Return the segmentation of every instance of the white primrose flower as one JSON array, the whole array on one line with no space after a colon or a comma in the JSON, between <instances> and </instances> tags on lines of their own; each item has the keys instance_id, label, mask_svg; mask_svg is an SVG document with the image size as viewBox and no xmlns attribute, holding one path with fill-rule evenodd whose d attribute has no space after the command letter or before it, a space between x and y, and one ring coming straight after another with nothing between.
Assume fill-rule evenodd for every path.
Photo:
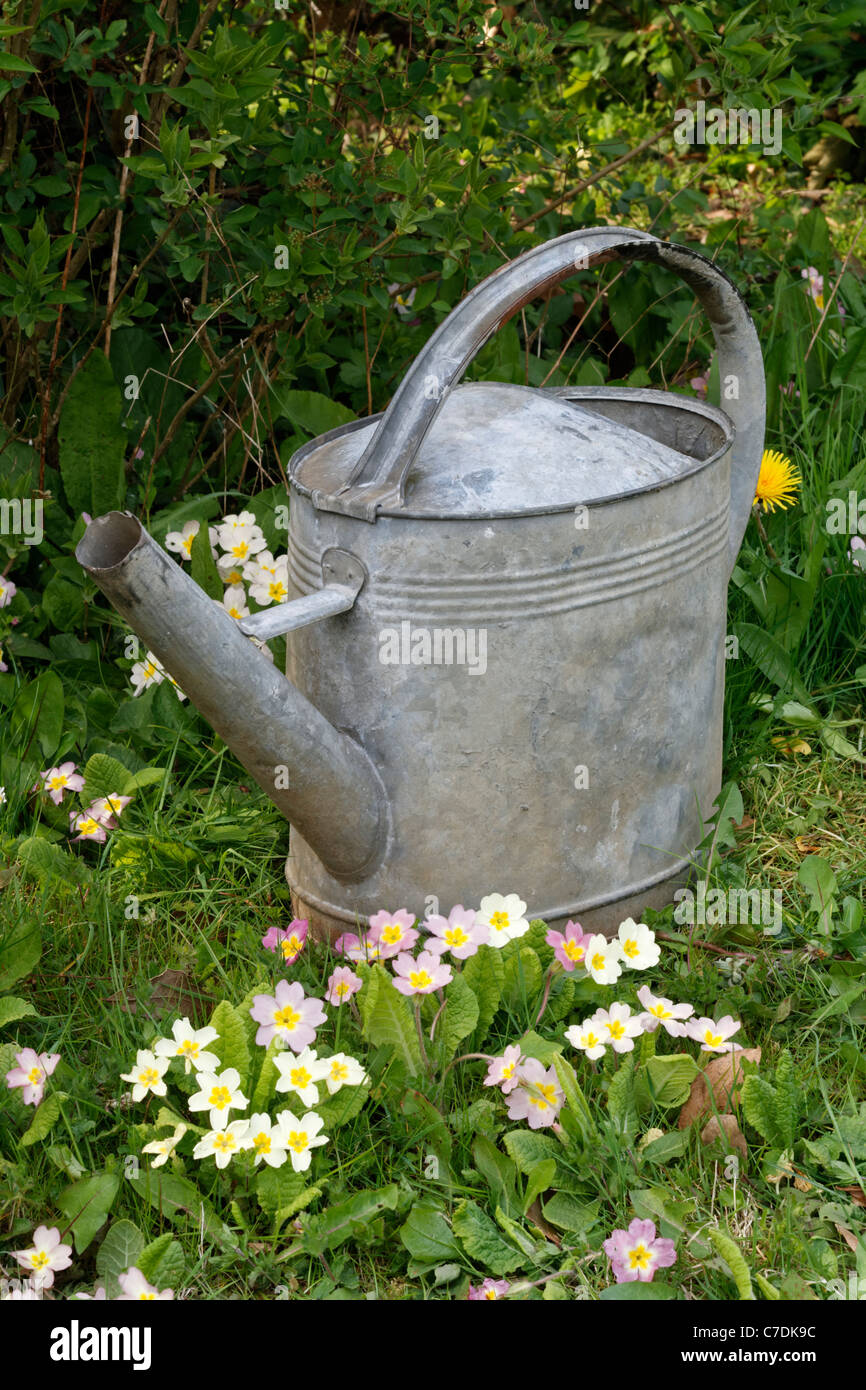
<instances>
[{"instance_id":1,"label":"white primrose flower","mask_svg":"<svg viewBox=\"0 0 866 1390\"><path fill-rule=\"evenodd\" d=\"M172 1135L160 1140L155 1140L144 1146L142 1150L143 1153L157 1155L150 1166L154 1168L164 1165L187 1130L187 1126L182 1123L177 1125Z\"/></svg>"},{"instance_id":2,"label":"white primrose flower","mask_svg":"<svg viewBox=\"0 0 866 1390\"><path fill-rule=\"evenodd\" d=\"M618 1053L632 1051L634 1047L634 1038L641 1035L643 1029L640 1015L632 1015L629 1005L622 1003L612 1003L609 1010L598 1009L590 1021L593 1026L597 1026L601 1031L603 1039Z\"/></svg>"},{"instance_id":3,"label":"white primrose flower","mask_svg":"<svg viewBox=\"0 0 866 1390\"><path fill-rule=\"evenodd\" d=\"M182 1058L185 1063L185 1073L189 1074L192 1069L213 1072L219 1067L219 1058L216 1054L201 1050L208 1044L218 1039L218 1031L211 1027L207 1027L197 1030L193 1029L190 1019L187 1017L175 1022L172 1027L172 1038L160 1038L153 1048L157 1056L172 1058Z\"/></svg>"},{"instance_id":4,"label":"white primrose flower","mask_svg":"<svg viewBox=\"0 0 866 1390\"><path fill-rule=\"evenodd\" d=\"M191 556L192 544L200 528L200 522L193 520L186 523L180 531L170 532L166 535L165 542L166 549L180 555L182 559L189 560Z\"/></svg>"},{"instance_id":5,"label":"white primrose flower","mask_svg":"<svg viewBox=\"0 0 866 1390\"><path fill-rule=\"evenodd\" d=\"M505 895L491 894L484 897L481 901L477 916L477 925L487 926L489 933L489 944L499 949L509 941L522 936L529 930L529 921L525 915L527 905L515 893Z\"/></svg>"},{"instance_id":6,"label":"white primrose flower","mask_svg":"<svg viewBox=\"0 0 866 1390\"><path fill-rule=\"evenodd\" d=\"M621 946L623 963L632 969L644 969L655 966L659 960L661 952L655 940L655 935L646 924L634 922L633 918L628 918L618 928L618 938Z\"/></svg>"},{"instance_id":7,"label":"white primrose flower","mask_svg":"<svg viewBox=\"0 0 866 1390\"><path fill-rule=\"evenodd\" d=\"M250 615L250 611L246 601L246 592L242 585L229 586L224 592L222 601L216 599L212 600L223 608L233 619L239 620Z\"/></svg>"},{"instance_id":8,"label":"white primrose flower","mask_svg":"<svg viewBox=\"0 0 866 1390\"><path fill-rule=\"evenodd\" d=\"M244 571L247 566L242 566L232 555L221 555L216 562L218 573L224 584L233 587L242 586L244 581Z\"/></svg>"},{"instance_id":9,"label":"white primrose flower","mask_svg":"<svg viewBox=\"0 0 866 1390\"><path fill-rule=\"evenodd\" d=\"M319 1134L324 1122L319 1115L308 1111L300 1120L289 1110L278 1112L276 1119L283 1136L282 1142L288 1150L294 1171L299 1172L306 1171L311 1165L311 1148L328 1142L327 1136Z\"/></svg>"},{"instance_id":10,"label":"white primrose flower","mask_svg":"<svg viewBox=\"0 0 866 1390\"><path fill-rule=\"evenodd\" d=\"M141 1101L149 1093L163 1098L167 1093L167 1087L162 1078L169 1065L169 1059L158 1057L150 1050L138 1050L135 1065L129 1074L121 1074L121 1079L133 1084L132 1097L134 1102Z\"/></svg>"},{"instance_id":11,"label":"white primrose flower","mask_svg":"<svg viewBox=\"0 0 866 1390\"><path fill-rule=\"evenodd\" d=\"M589 937L585 943L584 965L588 973L597 984L606 984L615 983L622 973L621 956L621 943L618 939L609 940L601 934L596 934Z\"/></svg>"},{"instance_id":12,"label":"white primrose flower","mask_svg":"<svg viewBox=\"0 0 866 1390\"><path fill-rule=\"evenodd\" d=\"M252 1142L249 1137L249 1123L245 1118L227 1124L221 1129L212 1129L197 1143L193 1151L193 1157L200 1159L214 1155L217 1168L226 1168L232 1156L252 1146Z\"/></svg>"},{"instance_id":13,"label":"white primrose flower","mask_svg":"<svg viewBox=\"0 0 866 1390\"><path fill-rule=\"evenodd\" d=\"M280 1127L274 1123L265 1112L250 1116L246 1146L254 1151L254 1165L258 1166L259 1162L264 1161L270 1167L281 1167L286 1161L288 1156L284 1134Z\"/></svg>"},{"instance_id":14,"label":"white primrose flower","mask_svg":"<svg viewBox=\"0 0 866 1390\"><path fill-rule=\"evenodd\" d=\"M342 1052L327 1059L326 1064L328 1069L325 1078L327 1089L330 1095L334 1095L345 1085L353 1086L360 1085L369 1080L368 1076L358 1060Z\"/></svg>"},{"instance_id":15,"label":"white primrose flower","mask_svg":"<svg viewBox=\"0 0 866 1390\"><path fill-rule=\"evenodd\" d=\"M315 1083L325 1078L329 1070L329 1060L317 1059L317 1052L308 1046L296 1055L290 1052L279 1053L274 1058L274 1063L280 1073L280 1078L274 1087L277 1092L294 1091L306 1107L318 1105L319 1093Z\"/></svg>"},{"instance_id":16,"label":"white primrose flower","mask_svg":"<svg viewBox=\"0 0 866 1390\"><path fill-rule=\"evenodd\" d=\"M565 1037L574 1047L585 1052L588 1059L596 1060L604 1055L605 1051L604 1033L601 1027L591 1019L581 1024L572 1025L565 1030Z\"/></svg>"},{"instance_id":17,"label":"white primrose flower","mask_svg":"<svg viewBox=\"0 0 866 1390\"><path fill-rule=\"evenodd\" d=\"M188 1104L191 1111L209 1110L211 1125L215 1130L226 1124L231 1108L245 1109L249 1103L248 1098L243 1095L239 1087L240 1079L239 1072L233 1068L229 1068L220 1073L203 1070L197 1073L196 1079L200 1086L200 1090L189 1098ZM169 1064L166 1058L165 1065Z\"/></svg>"}]
</instances>

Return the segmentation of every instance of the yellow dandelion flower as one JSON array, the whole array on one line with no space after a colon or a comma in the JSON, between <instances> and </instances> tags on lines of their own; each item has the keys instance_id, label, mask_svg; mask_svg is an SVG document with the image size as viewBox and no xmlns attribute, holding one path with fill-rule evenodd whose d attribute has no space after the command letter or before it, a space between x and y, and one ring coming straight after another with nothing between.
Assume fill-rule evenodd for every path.
<instances>
[{"instance_id":1,"label":"yellow dandelion flower","mask_svg":"<svg viewBox=\"0 0 866 1390\"><path fill-rule=\"evenodd\" d=\"M762 457L760 472L753 505L762 505L765 511L774 511L777 507L783 509L788 508L796 502L797 494L802 482L800 473L780 451L765 450Z\"/></svg>"}]
</instances>

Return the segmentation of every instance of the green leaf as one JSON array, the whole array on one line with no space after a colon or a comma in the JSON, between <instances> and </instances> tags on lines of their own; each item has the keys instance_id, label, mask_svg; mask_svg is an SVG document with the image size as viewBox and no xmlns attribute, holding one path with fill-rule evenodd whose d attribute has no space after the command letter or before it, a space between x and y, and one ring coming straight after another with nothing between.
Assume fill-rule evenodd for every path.
<instances>
[{"instance_id":1,"label":"green leaf","mask_svg":"<svg viewBox=\"0 0 866 1390\"><path fill-rule=\"evenodd\" d=\"M749 623L740 622L733 625L733 631L745 651L765 677L782 691L790 694L807 706L810 702L810 695L789 653L771 636L760 627Z\"/></svg>"},{"instance_id":2,"label":"green leaf","mask_svg":"<svg viewBox=\"0 0 866 1390\"><path fill-rule=\"evenodd\" d=\"M41 931L38 920L34 917L16 922L7 919L0 924L0 990L8 989L17 981L28 976L39 960L42 948Z\"/></svg>"},{"instance_id":3,"label":"green leaf","mask_svg":"<svg viewBox=\"0 0 866 1390\"><path fill-rule=\"evenodd\" d=\"M46 585L42 594L42 609L44 614L52 624L62 632L69 632L81 628L84 613L84 594L81 586L73 583L59 574L54 574Z\"/></svg>"},{"instance_id":4,"label":"green leaf","mask_svg":"<svg viewBox=\"0 0 866 1390\"><path fill-rule=\"evenodd\" d=\"M776 1093L771 1084L765 1079L756 1075L749 1075L745 1080L741 1089L741 1102L746 1120L770 1144L778 1148L783 1148L781 1133L776 1114Z\"/></svg>"},{"instance_id":5,"label":"green leaf","mask_svg":"<svg viewBox=\"0 0 866 1390\"><path fill-rule=\"evenodd\" d=\"M570 1110L579 1124L586 1139L592 1139L598 1137L598 1131L587 1101L578 1083L573 1069L568 1061L561 1056L554 1056L553 1063L559 1082Z\"/></svg>"},{"instance_id":6,"label":"green leaf","mask_svg":"<svg viewBox=\"0 0 866 1390\"><path fill-rule=\"evenodd\" d=\"M225 588L218 571L211 550L207 521L202 521L194 538L190 552L191 576L209 597L222 601Z\"/></svg>"},{"instance_id":7,"label":"green leaf","mask_svg":"<svg viewBox=\"0 0 866 1390\"><path fill-rule=\"evenodd\" d=\"M831 866L822 857L815 855L808 855L800 864L797 875L798 882L804 887L809 895L811 908L818 914L818 930L825 934L830 932L837 881Z\"/></svg>"},{"instance_id":8,"label":"green leaf","mask_svg":"<svg viewBox=\"0 0 866 1390\"><path fill-rule=\"evenodd\" d=\"M462 1252L443 1214L438 1208L427 1202L419 1201L413 1206L405 1223L397 1230L400 1240L415 1260L431 1265L440 1265L462 1257Z\"/></svg>"},{"instance_id":9,"label":"green leaf","mask_svg":"<svg viewBox=\"0 0 866 1390\"><path fill-rule=\"evenodd\" d=\"M439 1043L443 1060L450 1060L456 1053L458 1044L472 1033L477 1024L479 1016L479 1003L473 991L461 974L454 975L446 990L446 1003L436 1027L435 1037Z\"/></svg>"},{"instance_id":10,"label":"green leaf","mask_svg":"<svg viewBox=\"0 0 866 1390\"><path fill-rule=\"evenodd\" d=\"M464 962L461 976L472 989L479 1006L479 1013L473 1041L479 1048L500 1005L504 978L504 964L499 950L483 944L476 953Z\"/></svg>"},{"instance_id":11,"label":"green leaf","mask_svg":"<svg viewBox=\"0 0 866 1390\"><path fill-rule=\"evenodd\" d=\"M329 1207L325 1212L309 1218L304 1224L302 1246L308 1253L317 1255L337 1248L349 1239L355 1238L385 1210L395 1210L399 1196L399 1188L395 1183L378 1189L371 1189L356 1193L345 1201Z\"/></svg>"},{"instance_id":12,"label":"green leaf","mask_svg":"<svg viewBox=\"0 0 866 1390\"><path fill-rule=\"evenodd\" d=\"M256 1194L259 1204L264 1211L273 1214L288 1207L306 1186L306 1178L304 1174L295 1172L288 1162L279 1168L263 1167L256 1179Z\"/></svg>"},{"instance_id":13,"label":"green leaf","mask_svg":"<svg viewBox=\"0 0 866 1390\"><path fill-rule=\"evenodd\" d=\"M653 1301L672 1300L676 1298L676 1291L668 1284L654 1280L650 1282L633 1281L611 1285L600 1292L599 1299L603 1301Z\"/></svg>"},{"instance_id":14,"label":"green leaf","mask_svg":"<svg viewBox=\"0 0 866 1390\"><path fill-rule=\"evenodd\" d=\"M122 507L125 496L124 456L127 436L122 427L123 399L109 363L103 352L96 350L71 382L61 411L58 433L60 470L64 489L70 510L76 514L87 511L93 518Z\"/></svg>"},{"instance_id":15,"label":"green leaf","mask_svg":"<svg viewBox=\"0 0 866 1390\"><path fill-rule=\"evenodd\" d=\"M323 1132L330 1135L333 1130L345 1124L356 1116L363 1107L369 1094L369 1086L363 1084L358 1086L344 1086L333 1096L326 1095L315 1108L323 1123Z\"/></svg>"},{"instance_id":16,"label":"green leaf","mask_svg":"<svg viewBox=\"0 0 866 1390\"><path fill-rule=\"evenodd\" d=\"M278 1210L274 1215L273 1224L275 1233L278 1233L284 1222L309 1206L322 1194L324 1188L314 1185L306 1187L291 1200L287 1206Z\"/></svg>"},{"instance_id":17,"label":"green leaf","mask_svg":"<svg viewBox=\"0 0 866 1390\"><path fill-rule=\"evenodd\" d=\"M423 1069L416 1026L411 1003L394 987L392 979L378 963L371 969L369 979L364 989L359 993L358 1002L363 1022L362 1031L365 1038L374 1045L390 1048L406 1067L410 1075L415 1076Z\"/></svg>"},{"instance_id":18,"label":"green leaf","mask_svg":"<svg viewBox=\"0 0 866 1390\"><path fill-rule=\"evenodd\" d=\"M45 1138L49 1133L59 1117L61 1112L61 1103L65 1096L59 1092L51 1095L39 1104L30 1126L21 1139L22 1145L28 1146Z\"/></svg>"},{"instance_id":19,"label":"green leaf","mask_svg":"<svg viewBox=\"0 0 866 1390\"><path fill-rule=\"evenodd\" d=\"M667 1107L681 1107L689 1096L692 1082L700 1070L690 1054L672 1054L650 1057L640 1069L639 1077L644 1080L651 1101L657 1105Z\"/></svg>"},{"instance_id":20,"label":"green leaf","mask_svg":"<svg viewBox=\"0 0 866 1390\"><path fill-rule=\"evenodd\" d=\"M546 1068L552 1065L556 1056L562 1054L563 1042L556 1040L549 1040L542 1037L531 1028L520 1038L518 1043L522 1055L541 1061Z\"/></svg>"},{"instance_id":21,"label":"green leaf","mask_svg":"<svg viewBox=\"0 0 866 1390\"><path fill-rule=\"evenodd\" d=\"M733 826L734 822L738 823L743 819L744 810L741 793L734 782L723 785L714 804L713 829L704 843L708 848L706 863L707 871L712 866L718 844L733 847L737 846Z\"/></svg>"},{"instance_id":22,"label":"green leaf","mask_svg":"<svg viewBox=\"0 0 866 1390\"><path fill-rule=\"evenodd\" d=\"M533 1166L543 1159L550 1158L559 1159L562 1152L560 1144L550 1136L526 1129L516 1129L505 1134L503 1142L509 1155L520 1172L527 1175L532 1171Z\"/></svg>"},{"instance_id":23,"label":"green leaf","mask_svg":"<svg viewBox=\"0 0 866 1390\"><path fill-rule=\"evenodd\" d=\"M510 1214L517 1215L518 1207L516 1195L516 1166L508 1157L499 1151L486 1135L478 1135L475 1139L472 1150L474 1165L487 1183L494 1205L499 1205Z\"/></svg>"},{"instance_id":24,"label":"green leaf","mask_svg":"<svg viewBox=\"0 0 866 1390\"><path fill-rule=\"evenodd\" d=\"M608 1114L619 1135L631 1138L637 1127L638 1119L634 1088L635 1062L634 1054L630 1053L623 1058L609 1085L607 1101Z\"/></svg>"},{"instance_id":25,"label":"green leaf","mask_svg":"<svg viewBox=\"0 0 866 1390\"><path fill-rule=\"evenodd\" d=\"M65 704L63 686L59 676L54 671L46 671L22 688L11 711L10 720L11 732L20 756L27 747L35 756L37 744L48 763L58 747L63 732Z\"/></svg>"},{"instance_id":26,"label":"green leaf","mask_svg":"<svg viewBox=\"0 0 866 1390\"><path fill-rule=\"evenodd\" d=\"M85 805L91 805L95 800L107 797L113 794L127 795L132 775L126 767L116 759L104 753L95 753L89 758L84 770L85 785L81 793L81 797Z\"/></svg>"},{"instance_id":27,"label":"green leaf","mask_svg":"<svg viewBox=\"0 0 866 1390\"><path fill-rule=\"evenodd\" d=\"M120 1185L120 1176L115 1173L103 1172L93 1177L81 1180L65 1188L57 1199L57 1207L70 1220L76 1252L80 1255L90 1244L107 1219Z\"/></svg>"},{"instance_id":28,"label":"green leaf","mask_svg":"<svg viewBox=\"0 0 866 1390\"><path fill-rule=\"evenodd\" d=\"M527 1176L527 1182L522 1205L524 1215L536 1198L553 1186L557 1167L556 1160L551 1157L540 1160L532 1166Z\"/></svg>"},{"instance_id":29,"label":"green leaf","mask_svg":"<svg viewBox=\"0 0 866 1390\"><path fill-rule=\"evenodd\" d=\"M355 419L354 413L330 397L314 391L289 390L280 392L278 396L278 412L296 426L315 436L322 434Z\"/></svg>"},{"instance_id":30,"label":"green leaf","mask_svg":"<svg viewBox=\"0 0 866 1390\"><path fill-rule=\"evenodd\" d=\"M30 61L19 55L7 52L0 52L0 71L8 71L30 73L36 73L40 70L30 62Z\"/></svg>"},{"instance_id":31,"label":"green leaf","mask_svg":"<svg viewBox=\"0 0 866 1390\"><path fill-rule=\"evenodd\" d=\"M182 1245L170 1232L159 1237L148 1245L140 1254L136 1266L150 1283L160 1291L170 1288L176 1290L181 1284L186 1266L186 1261Z\"/></svg>"},{"instance_id":32,"label":"green leaf","mask_svg":"<svg viewBox=\"0 0 866 1390\"><path fill-rule=\"evenodd\" d=\"M524 1256L502 1237L493 1221L472 1201L467 1199L460 1202L454 1212L452 1224L454 1233L459 1237L469 1258L496 1276L504 1275L523 1263Z\"/></svg>"},{"instance_id":33,"label":"green leaf","mask_svg":"<svg viewBox=\"0 0 866 1390\"><path fill-rule=\"evenodd\" d=\"M274 1038L269 1045L264 1055L256 1084L253 1091L249 1107L249 1114L260 1113L267 1110L271 1099L276 1095L275 1089L276 1083L280 1079L280 1074L275 1064L275 1056L281 1051L279 1039Z\"/></svg>"},{"instance_id":34,"label":"green leaf","mask_svg":"<svg viewBox=\"0 0 866 1390\"><path fill-rule=\"evenodd\" d=\"M0 1026L6 1025L23 1017L30 1016L36 1016L37 1012L33 1005L25 1000L11 995L0 999Z\"/></svg>"},{"instance_id":35,"label":"green leaf","mask_svg":"<svg viewBox=\"0 0 866 1390\"><path fill-rule=\"evenodd\" d=\"M209 1021L210 1026L217 1030L219 1037L208 1047L220 1058L220 1070L234 1068L239 1072L242 1091L250 1068L250 1054L243 1017L228 1001L222 1000L216 1007Z\"/></svg>"},{"instance_id":36,"label":"green leaf","mask_svg":"<svg viewBox=\"0 0 866 1390\"><path fill-rule=\"evenodd\" d=\"M538 955L531 947L522 947L505 962L502 994L504 1003L515 1012L519 1012L538 996L541 986L543 972Z\"/></svg>"},{"instance_id":37,"label":"green leaf","mask_svg":"<svg viewBox=\"0 0 866 1390\"><path fill-rule=\"evenodd\" d=\"M543 1215L551 1224L574 1233L585 1234L589 1232L598 1220L600 1209L600 1202L585 1203L568 1193L558 1192L543 1205Z\"/></svg>"},{"instance_id":38,"label":"green leaf","mask_svg":"<svg viewBox=\"0 0 866 1390\"><path fill-rule=\"evenodd\" d=\"M731 1237L717 1228L711 1227L705 1232L711 1243L727 1266L736 1285L740 1300L745 1301L754 1300L749 1268L739 1248Z\"/></svg>"},{"instance_id":39,"label":"green leaf","mask_svg":"<svg viewBox=\"0 0 866 1390\"><path fill-rule=\"evenodd\" d=\"M139 1259L145 1247L145 1238L135 1224L128 1220L114 1221L103 1241L96 1256L96 1271L103 1279L108 1299L116 1298L120 1291L118 1275L126 1273L132 1266L140 1268Z\"/></svg>"},{"instance_id":40,"label":"green leaf","mask_svg":"<svg viewBox=\"0 0 866 1390\"><path fill-rule=\"evenodd\" d=\"M188 1215L199 1229L203 1228L219 1242L233 1244L231 1234L218 1218L211 1205L192 1182L181 1176L161 1170L147 1169L127 1178L127 1182L164 1217L173 1220Z\"/></svg>"},{"instance_id":41,"label":"green leaf","mask_svg":"<svg viewBox=\"0 0 866 1390\"><path fill-rule=\"evenodd\" d=\"M641 1150L641 1157L649 1162L663 1165L676 1158L680 1157L686 1152L688 1145L688 1131L677 1131L663 1134L646 1145Z\"/></svg>"}]
</instances>

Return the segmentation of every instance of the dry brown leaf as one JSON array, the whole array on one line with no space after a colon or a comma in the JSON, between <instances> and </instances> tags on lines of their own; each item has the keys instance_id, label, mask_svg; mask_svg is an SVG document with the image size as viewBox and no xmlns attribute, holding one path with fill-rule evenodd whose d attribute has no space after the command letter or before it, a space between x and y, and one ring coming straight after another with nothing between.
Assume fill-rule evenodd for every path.
<instances>
[{"instance_id":1,"label":"dry brown leaf","mask_svg":"<svg viewBox=\"0 0 866 1390\"><path fill-rule=\"evenodd\" d=\"M834 1223L836 1229L839 1234L845 1241L851 1251L857 1253L859 1243L857 1237L846 1227L838 1223Z\"/></svg>"},{"instance_id":2,"label":"dry brown leaf","mask_svg":"<svg viewBox=\"0 0 866 1390\"><path fill-rule=\"evenodd\" d=\"M719 1116L712 1115L701 1133L701 1140L703 1144L708 1145L723 1137L729 1152L732 1148L739 1150L745 1159L748 1155L748 1151L746 1141L735 1116L730 1114L723 1114Z\"/></svg>"},{"instance_id":3,"label":"dry brown leaf","mask_svg":"<svg viewBox=\"0 0 866 1390\"><path fill-rule=\"evenodd\" d=\"M851 1186L837 1189L849 1196L856 1206L866 1208L866 1193L860 1186Z\"/></svg>"},{"instance_id":4,"label":"dry brown leaf","mask_svg":"<svg viewBox=\"0 0 866 1390\"><path fill-rule=\"evenodd\" d=\"M807 1192L812 1190L812 1184L798 1174L794 1178L794 1187L801 1192Z\"/></svg>"},{"instance_id":5,"label":"dry brown leaf","mask_svg":"<svg viewBox=\"0 0 866 1390\"><path fill-rule=\"evenodd\" d=\"M555 1229L551 1227L542 1214L540 1201L537 1197L527 1210L526 1215L545 1237L559 1247L562 1242L562 1237Z\"/></svg>"},{"instance_id":6,"label":"dry brown leaf","mask_svg":"<svg viewBox=\"0 0 866 1390\"><path fill-rule=\"evenodd\" d=\"M692 1083L689 1097L681 1109L677 1126L683 1130L714 1109L723 1114L729 1112L732 1106L739 1102L739 1086L745 1078L742 1069L742 1061L759 1063L761 1058L761 1048L742 1049L713 1058Z\"/></svg>"},{"instance_id":7,"label":"dry brown leaf","mask_svg":"<svg viewBox=\"0 0 866 1390\"><path fill-rule=\"evenodd\" d=\"M794 842L796 847L800 854L804 855L815 854L822 854L824 847L822 843L806 836L796 836Z\"/></svg>"},{"instance_id":8,"label":"dry brown leaf","mask_svg":"<svg viewBox=\"0 0 866 1390\"><path fill-rule=\"evenodd\" d=\"M734 829L739 830L743 830L752 827L755 823L755 819L746 813L740 822L732 822Z\"/></svg>"},{"instance_id":9,"label":"dry brown leaf","mask_svg":"<svg viewBox=\"0 0 866 1390\"><path fill-rule=\"evenodd\" d=\"M175 1011L194 1019L200 1015L209 1002L206 995L197 988L188 969L168 968L150 980L152 991L146 1006L146 1012L153 1016L162 1016ZM115 1004L123 1010L132 1014L137 1014L138 1004L133 991L119 991L108 997L106 1003Z\"/></svg>"}]
</instances>

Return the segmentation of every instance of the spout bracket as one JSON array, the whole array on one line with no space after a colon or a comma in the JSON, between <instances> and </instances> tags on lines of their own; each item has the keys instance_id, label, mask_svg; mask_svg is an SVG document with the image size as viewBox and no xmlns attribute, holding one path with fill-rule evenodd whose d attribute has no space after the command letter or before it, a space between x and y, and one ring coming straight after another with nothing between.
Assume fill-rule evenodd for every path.
<instances>
[{"instance_id":1,"label":"spout bracket","mask_svg":"<svg viewBox=\"0 0 866 1390\"><path fill-rule=\"evenodd\" d=\"M336 546L324 551L322 558L323 587L318 591L240 620L238 625L244 635L266 640L352 608L367 578L367 572L361 561L351 553Z\"/></svg>"}]
</instances>

